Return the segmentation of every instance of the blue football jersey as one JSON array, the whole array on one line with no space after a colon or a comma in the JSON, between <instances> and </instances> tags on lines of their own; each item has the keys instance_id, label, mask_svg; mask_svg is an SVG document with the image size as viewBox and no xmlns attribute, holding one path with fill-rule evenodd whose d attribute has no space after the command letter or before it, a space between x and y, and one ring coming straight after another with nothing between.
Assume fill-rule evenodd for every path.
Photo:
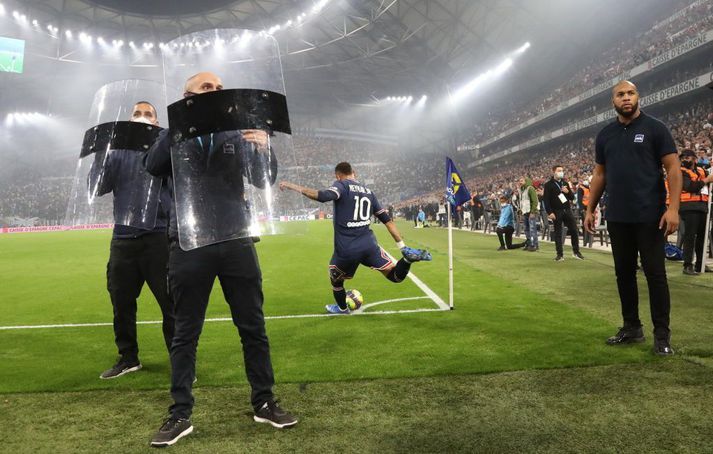
<instances>
[{"instance_id":1,"label":"blue football jersey","mask_svg":"<svg viewBox=\"0 0 713 454\"><path fill-rule=\"evenodd\" d=\"M377 244L375 237L370 228L372 215L379 217L382 222L388 222L390 219L386 210L382 208L373 192L363 184L353 180L337 180L329 188L322 190L320 199L334 200L334 240L335 250L339 255L346 256Z\"/></svg>"}]
</instances>

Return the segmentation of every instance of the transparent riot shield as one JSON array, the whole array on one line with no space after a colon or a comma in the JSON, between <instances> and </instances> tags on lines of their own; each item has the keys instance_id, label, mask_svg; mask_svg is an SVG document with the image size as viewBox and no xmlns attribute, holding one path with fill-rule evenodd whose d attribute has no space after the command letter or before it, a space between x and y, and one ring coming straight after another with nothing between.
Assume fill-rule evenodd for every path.
<instances>
[{"instance_id":1,"label":"transparent riot shield","mask_svg":"<svg viewBox=\"0 0 713 454\"><path fill-rule=\"evenodd\" d=\"M306 225L297 223L287 226L285 221L291 213L301 213L307 218L304 199L297 193L280 193L276 182L288 175L294 183L303 184L299 164L293 145L278 45L272 36L241 30L230 29L205 31L181 37L163 46L163 60L169 119L175 202L180 246L186 250L232 239L306 230Z\"/></svg>"},{"instance_id":2,"label":"transparent riot shield","mask_svg":"<svg viewBox=\"0 0 713 454\"><path fill-rule=\"evenodd\" d=\"M96 92L90 112L89 123L91 127L86 131L80 153L65 220L67 226L113 223L145 229L154 229L159 209L169 209L160 205L162 180L148 174L143 167L143 157L157 137L161 129L159 116L164 116L163 101L163 84L144 80L121 80L103 86Z\"/></svg>"}]
</instances>

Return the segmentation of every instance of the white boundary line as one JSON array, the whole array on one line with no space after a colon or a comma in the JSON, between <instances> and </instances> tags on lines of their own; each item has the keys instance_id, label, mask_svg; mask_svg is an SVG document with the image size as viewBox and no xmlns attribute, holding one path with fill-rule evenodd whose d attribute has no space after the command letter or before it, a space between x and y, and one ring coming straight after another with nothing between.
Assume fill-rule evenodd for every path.
<instances>
[{"instance_id":1,"label":"white boundary line","mask_svg":"<svg viewBox=\"0 0 713 454\"><path fill-rule=\"evenodd\" d=\"M389 303L394 302L406 301L424 299L430 299L430 296L420 296L418 297L412 297L392 299L385 300L363 305L363 306L353 312L359 313L364 312L366 309L380 305Z\"/></svg>"},{"instance_id":2,"label":"white boundary line","mask_svg":"<svg viewBox=\"0 0 713 454\"><path fill-rule=\"evenodd\" d=\"M414 274L410 271L407 276L439 307L439 310L450 310L449 305L444 302L442 298L441 298L422 281ZM396 262L396 259L392 256L387 251L382 248L390 258L392 261Z\"/></svg>"},{"instance_id":3,"label":"white boundary line","mask_svg":"<svg viewBox=\"0 0 713 454\"><path fill-rule=\"evenodd\" d=\"M354 315L381 315L407 313L432 312L437 311L448 311L450 308L441 298L413 273L409 272L407 276L427 295L425 296L392 299L371 303L352 313ZM364 312L365 309L375 306L392 302L415 300L429 298L439 307L436 309L419 309L393 310ZM87 327L96 327L113 326L114 323L102 322L100 323L60 324L44 325L32 325L0 326L0 331L28 329L47 329L64 328ZM325 317L340 316L340 314L297 314L299 315L266 316L264 320L296 319L301 318L320 318ZM207 318L204 322L217 322L232 321L232 318ZM136 321L137 325L161 324L163 321ZM395 258L385 250L384 250L391 260L396 262Z\"/></svg>"},{"instance_id":4,"label":"white boundary line","mask_svg":"<svg viewBox=\"0 0 713 454\"><path fill-rule=\"evenodd\" d=\"M381 315L428 312L442 311L442 309L429 308L417 309L394 310L363 312L363 309L386 303L393 302L426 299L431 297L425 296L415 297L393 299L376 302L368 305L358 311L354 311L351 315ZM7 326L0 326L0 331L35 329L79 328L80 327L100 327L113 326L113 323L107 322L102 322L98 323L57 324L49 325L29 325ZM325 314L306 314L271 316L266 316L264 320L302 319L300 318L317 318L343 316L339 314ZM228 317L222 318L207 318L204 322L232 322L232 318ZM136 321L137 325L147 325L162 324L162 320L154 320L150 321Z\"/></svg>"}]
</instances>

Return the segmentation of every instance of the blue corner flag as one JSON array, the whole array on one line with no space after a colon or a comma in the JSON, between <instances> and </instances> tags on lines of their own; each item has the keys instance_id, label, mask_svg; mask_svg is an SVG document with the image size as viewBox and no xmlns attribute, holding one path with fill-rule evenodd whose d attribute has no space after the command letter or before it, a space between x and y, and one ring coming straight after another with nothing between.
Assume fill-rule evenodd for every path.
<instances>
[{"instance_id":1,"label":"blue corner flag","mask_svg":"<svg viewBox=\"0 0 713 454\"><path fill-rule=\"evenodd\" d=\"M470 200L471 196L467 188L457 170L453 162L450 158L446 157L446 197L452 206L459 206Z\"/></svg>"}]
</instances>

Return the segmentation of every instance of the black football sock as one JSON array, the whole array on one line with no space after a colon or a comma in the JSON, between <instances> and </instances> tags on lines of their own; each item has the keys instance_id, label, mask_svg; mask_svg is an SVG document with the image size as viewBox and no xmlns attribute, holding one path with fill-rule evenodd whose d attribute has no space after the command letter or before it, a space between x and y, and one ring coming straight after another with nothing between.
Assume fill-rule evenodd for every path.
<instances>
[{"instance_id":1,"label":"black football sock","mask_svg":"<svg viewBox=\"0 0 713 454\"><path fill-rule=\"evenodd\" d=\"M340 309L345 310L347 309L346 292L342 284L341 286L333 286L333 293L334 299Z\"/></svg>"},{"instance_id":2,"label":"black football sock","mask_svg":"<svg viewBox=\"0 0 713 454\"><path fill-rule=\"evenodd\" d=\"M412 264L403 258L397 262L395 267L388 273L387 278L388 279L393 282L398 283L402 282L407 276Z\"/></svg>"}]
</instances>

